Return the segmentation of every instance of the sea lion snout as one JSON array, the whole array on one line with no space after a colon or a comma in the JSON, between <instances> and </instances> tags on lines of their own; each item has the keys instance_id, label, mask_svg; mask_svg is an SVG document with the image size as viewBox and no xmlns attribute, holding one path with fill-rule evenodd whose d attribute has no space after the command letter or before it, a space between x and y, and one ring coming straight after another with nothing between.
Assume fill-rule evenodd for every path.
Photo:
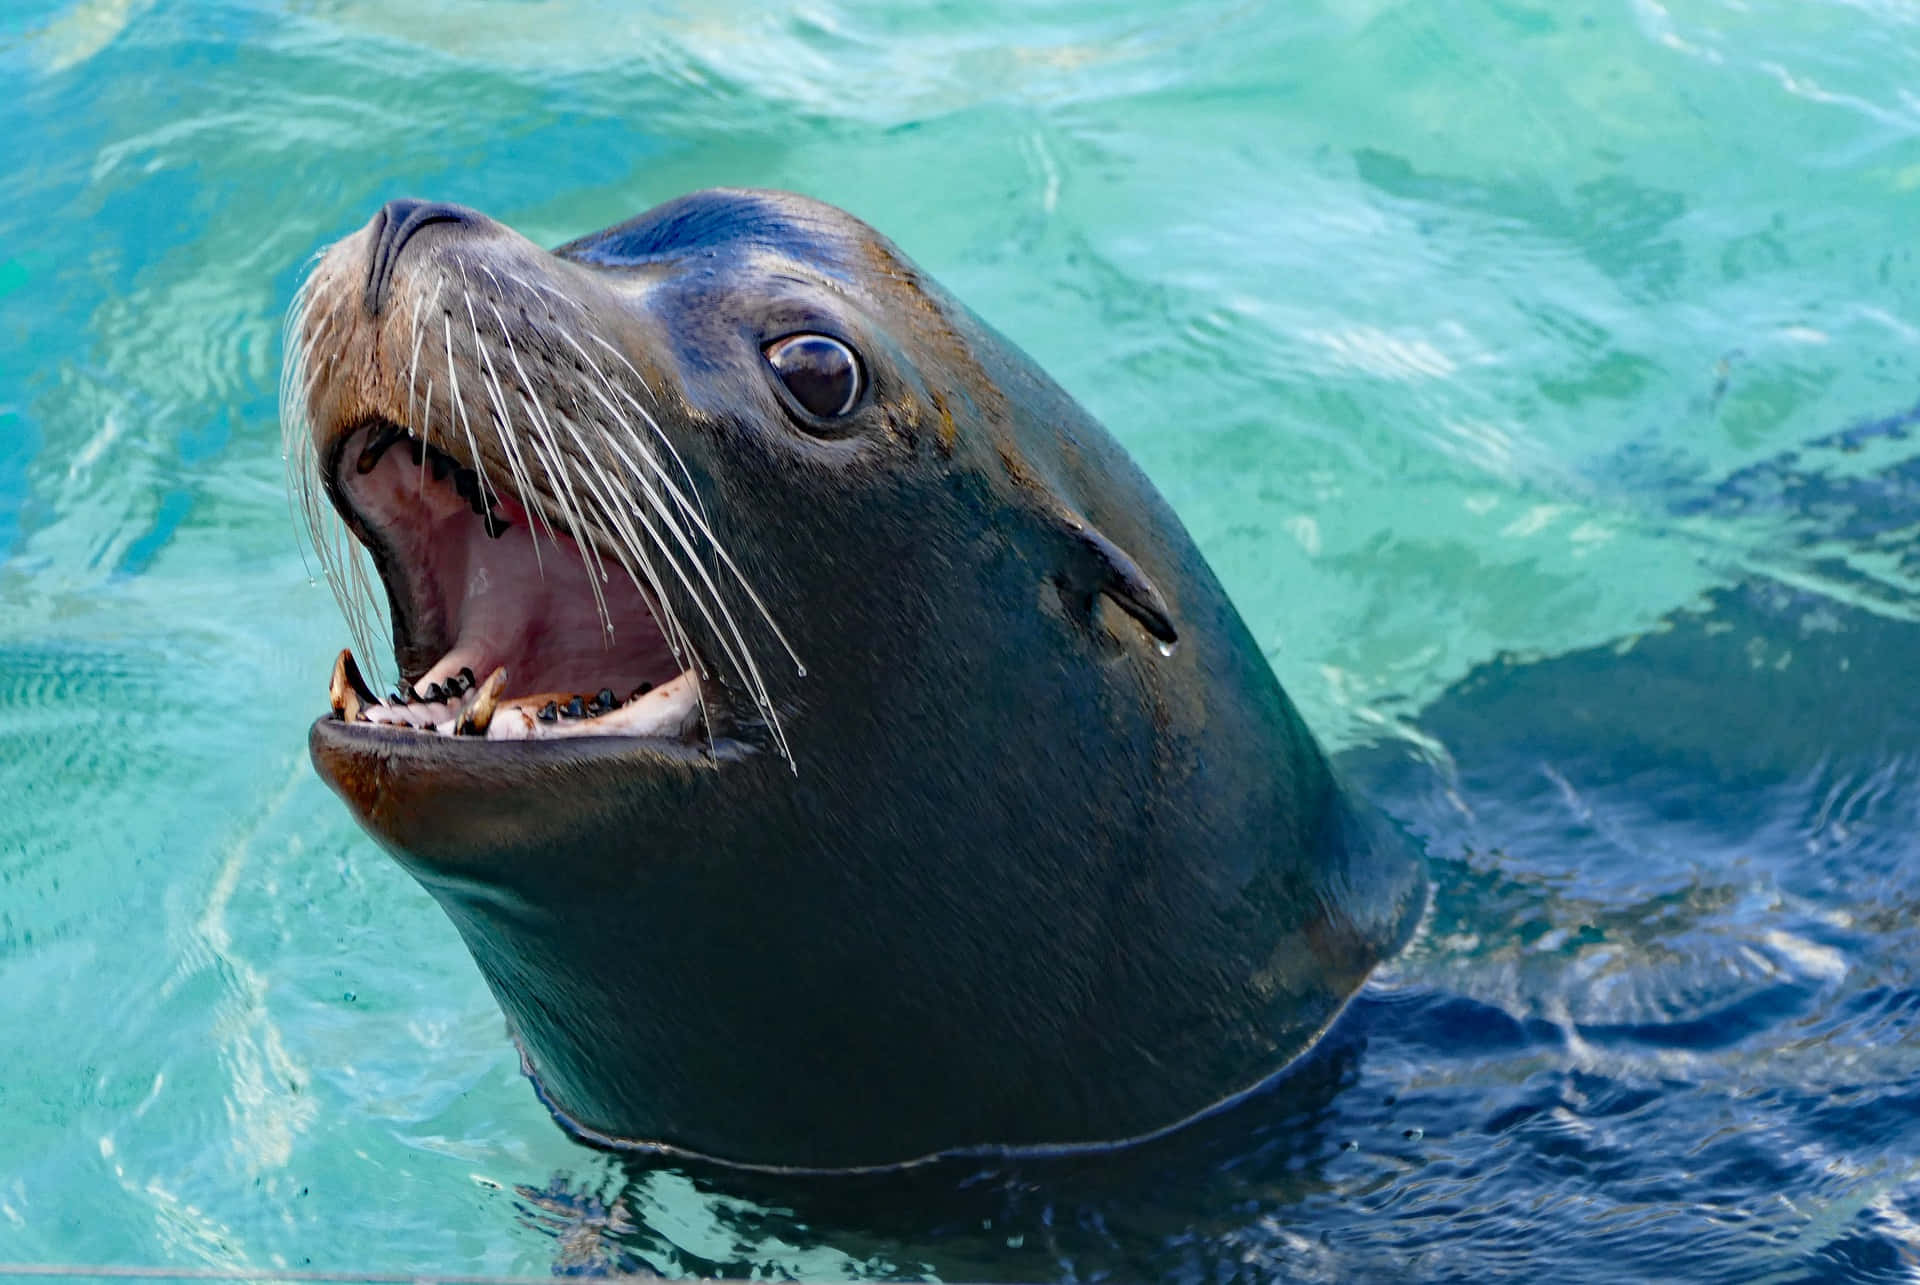
<instances>
[{"instance_id":1,"label":"sea lion snout","mask_svg":"<svg viewBox=\"0 0 1920 1285\"><path fill-rule=\"evenodd\" d=\"M373 220L375 231L364 295L364 307L368 318L377 317L385 305L395 264L408 241L422 229L436 223L471 224L484 217L458 205L401 198L387 203Z\"/></svg>"}]
</instances>

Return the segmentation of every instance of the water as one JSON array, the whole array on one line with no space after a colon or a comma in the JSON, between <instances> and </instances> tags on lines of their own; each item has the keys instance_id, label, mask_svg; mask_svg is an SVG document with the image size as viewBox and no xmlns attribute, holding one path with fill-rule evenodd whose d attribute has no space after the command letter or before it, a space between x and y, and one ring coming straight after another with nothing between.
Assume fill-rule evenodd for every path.
<instances>
[{"instance_id":1,"label":"water","mask_svg":"<svg viewBox=\"0 0 1920 1285\"><path fill-rule=\"evenodd\" d=\"M665 1270L1024 1278L1914 1280L1920 1272L1920 872L1912 657L1920 653L1920 264L1920 10L1900 0L1216 4L759 5L240 3L25 0L0 25L0 1156L0 1260L545 1274L557 1265L620 1262ZM1084 399L1135 453L1195 531L1305 713L1354 778L1429 842L1437 902L1416 948L1378 979L1296 1084L1150 1157L1105 1167L962 1175L883 1193L742 1192L674 1171L628 1177L559 1136L520 1079L494 1006L440 912L359 834L306 768L303 737L345 630L302 564L282 491L274 406L279 321L303 259L395 195L472 203L551 244L714 182L791 187L843 204L880 227Z\"/></svg>"}]
</instances>

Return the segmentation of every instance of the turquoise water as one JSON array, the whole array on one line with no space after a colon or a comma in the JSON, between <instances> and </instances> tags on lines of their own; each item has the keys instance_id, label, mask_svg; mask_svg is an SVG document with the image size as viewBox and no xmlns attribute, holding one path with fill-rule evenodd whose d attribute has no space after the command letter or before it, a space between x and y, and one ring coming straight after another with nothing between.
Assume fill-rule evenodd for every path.
<instances>
[{"instance_id":1,"label":"turquoise water","mask_svg":"<svg viewBox=\"0 0 1920 1285\"><path fill-rule=\"evenodd\" d=\"M0 1261L524 1273L599 1262L692 1272L1096 1279L1915 1279L1920 1276L1920 866L1914 657L1920 654L1920 10L1901 0L1221 4L433 4L26 0L0 15L0 961ZM743 1193L673 1170L632 1175L562 1139L520 1078L498 1014L452 928L311 776L303 743L345 628L304 565L282 487L275 405L280 320L304 259L399 194L463 201L554 244L696 186L785 186L840 203L879 227L1050 370L1126 442L1194 530L1304 713L1356 780L1429 842L1438 896L1419 943L1373 985L1300 1082L1150 1161L1100 1172L1011 1171L807 1206L808 1193ZM559 1190L620 1202L597 1230Z\"/></svg>"}]
</instances>

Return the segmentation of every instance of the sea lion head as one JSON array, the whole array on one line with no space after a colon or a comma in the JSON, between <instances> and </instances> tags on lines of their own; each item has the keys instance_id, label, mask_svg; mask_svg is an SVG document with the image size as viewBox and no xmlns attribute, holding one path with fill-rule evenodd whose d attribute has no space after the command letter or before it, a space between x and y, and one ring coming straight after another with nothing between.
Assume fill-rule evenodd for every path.
<instances>
[{"instance_id":1,"label":"sea lion head","mask_svg":"<svg viewBox=\"0 0 1920 1285\"><path fill-rule=\"evenodd\" d=\"M793 1168L886 1164L965 1147L1098 1144L1154 1132L1260 1081L1304 1048L1410 926L1422 888L1417 862L1337 784L1231 605L1171 511L1108 435L1044 374L855 217L793 194L723 189L686 197L549 252L472 209L398 200L324 254L290 313L284 414L294 486L366 654L371 588L348 541L366 550L381 583L402 694L378 703L344 652L310 746L321 776L448 911L510 1018L544 1099L580 1136Z\"/></svg>"}]
</instances>

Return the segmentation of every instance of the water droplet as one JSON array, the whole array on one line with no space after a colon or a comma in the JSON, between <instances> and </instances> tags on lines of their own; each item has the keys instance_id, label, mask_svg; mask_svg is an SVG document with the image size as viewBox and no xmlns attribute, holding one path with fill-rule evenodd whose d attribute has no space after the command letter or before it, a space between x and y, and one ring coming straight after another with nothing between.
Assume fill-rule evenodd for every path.
<instances>
[{"instance_id":1,"label":"water droplet","mask_svg":"<svg viewBox=\"0 0 1920 1285\"><path fill-rule=\"evenodd\" d=\"M807 676L807 670L804 664L796 664L796 668L797 676L803 678Z\"/></svg>"},{"instance_id":2,"label":"water droplet","mask_svg":"<svg viewBox=\"0 0 1920 1285\"><path fill-rule=\"evenodd\" d=\"M1155 648L1160 656L1168 658L1172 657L1177 651L1177 642L1156 641Z\"/></svg>"}]
</instances>

